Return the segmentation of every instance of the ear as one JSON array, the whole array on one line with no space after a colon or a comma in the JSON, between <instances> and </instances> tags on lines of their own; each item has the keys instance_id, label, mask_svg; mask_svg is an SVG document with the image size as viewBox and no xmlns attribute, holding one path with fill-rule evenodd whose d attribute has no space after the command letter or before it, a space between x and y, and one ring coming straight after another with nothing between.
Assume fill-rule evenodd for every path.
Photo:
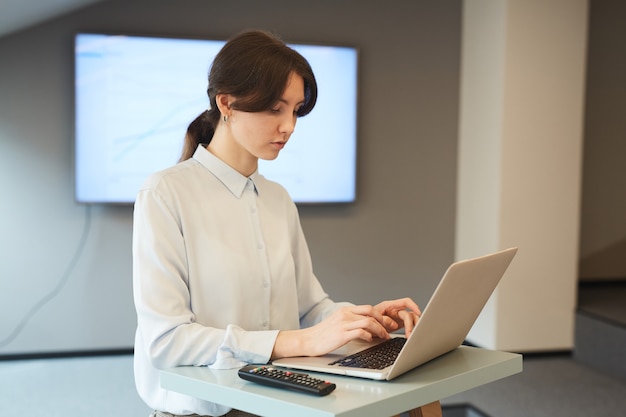
<instances>
[{"instance_id":1,"label":"ear","mask_svg":"<svg viewBox=\"0 0 626 417\"><path fill-rule=\"evenodd\" d=\"M231 108L230 104L232 100L231 96L227 94L217 94L216 97L216 103L219 110L222 116L222 118L225 116L229 117L231 114Z\"/></svg>"}]
</instances>

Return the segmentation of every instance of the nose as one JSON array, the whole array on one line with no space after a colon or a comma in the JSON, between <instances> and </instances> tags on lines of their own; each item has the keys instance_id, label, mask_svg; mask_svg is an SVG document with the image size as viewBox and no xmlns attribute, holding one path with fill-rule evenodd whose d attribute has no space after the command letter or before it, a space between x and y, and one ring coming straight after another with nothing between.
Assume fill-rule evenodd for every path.
<instances>
[{"instance_id":1,"label":"nose","mask_svg":"<svg viewBox=\"0 0 626 417\"><path fill-rule=\"evenodd\" d=\"M279 131L282 133L288 134L290 135L295 130L296 120L297 122L297 117L294 113L293 115L286 115L283 119L282 117L280 123L279 127Z\"/></svg>"}]
</instances>

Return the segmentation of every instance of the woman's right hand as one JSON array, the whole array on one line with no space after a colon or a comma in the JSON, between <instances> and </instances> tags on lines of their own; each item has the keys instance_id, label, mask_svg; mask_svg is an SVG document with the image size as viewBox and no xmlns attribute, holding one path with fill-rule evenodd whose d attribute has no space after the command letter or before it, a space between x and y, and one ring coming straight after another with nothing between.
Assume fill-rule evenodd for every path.
<instances>
[{"instance_id":1,"label":"woman's right hand","mask_svg":"<svg viewBox=\"0 0 626 417\"><path fill-rule=\"evenodd\" d=\"M272 354L272 359L294 356L319 356L330 352L353 340L361 339L368 342L378 338L385 340L391 338L384 325L384 316L373 306L365 305L342 307L317 325L305 329L282 331L278 334Z\"/></svg>"}]
</instances>

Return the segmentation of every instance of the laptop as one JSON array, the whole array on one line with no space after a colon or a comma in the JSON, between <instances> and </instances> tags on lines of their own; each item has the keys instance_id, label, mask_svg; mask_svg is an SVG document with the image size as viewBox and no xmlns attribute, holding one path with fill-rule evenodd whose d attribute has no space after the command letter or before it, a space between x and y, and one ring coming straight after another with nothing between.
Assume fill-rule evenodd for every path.
<instances>
[{"instance_id":1,"label":"laptop","mask_svg":"<svg viewBox=\"0 0 626 417\"><path fill-rule=\"evenodd\" d=\"M354 341L326 355L315 357L291 357L274 360L272 365L294 369L351 376L379 380L391 380L408 371L457 348L463 343L475 321L493 292L517 252L517 248L510 248L501 251L476 258L453 263L448 269L439 283L410 336L406 340L403 336L393 337L391 342L385 341L370 342ZM390 365L375 365L376 369L362 367L358 352L379 348L388 343L401 345L385 349L396 349L395 358Z\"/></svg>"}]
</instances>

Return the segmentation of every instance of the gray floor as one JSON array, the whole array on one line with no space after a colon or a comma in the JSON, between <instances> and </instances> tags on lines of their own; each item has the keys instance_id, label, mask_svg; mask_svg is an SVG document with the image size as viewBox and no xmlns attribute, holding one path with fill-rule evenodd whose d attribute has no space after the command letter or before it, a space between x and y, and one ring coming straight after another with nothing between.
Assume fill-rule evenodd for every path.
<instances>
[{"instance_id":1,"label":"gray floor","mask_svg":"<svg viewBox=\"0 0 626 417\"><path fill-rule=\"evenodd\" d=\"M0 362L0 416L53 417L147 417L150 411L137 395L134 386L131 356L110 356L106 357L86 357L42 360L6 361Z\"/></svg>"},{"instance_id":2,"label":"gray floor","mask_svg":"<svg viewBox=\"0 0 626 417\"><path fill-rule=\"evenodd\" d=\"M623 417L626 413L626 382L606 375L580 364L567 356L557 357L528 357L524 359L524 371L520 374L463 393L444 400L443 403L470 403L491 417L598 417Z\"/></svg>"},{"instance_id":3,"label":"gray floor","mask_svg":"<svg viewBox=\"0 0 626 417\"><path fill-rule=\"evenodd\" d=\"M147 417L150 410L141 402L134 389L131 356L100 357L12 361L0 361L0 416L53 417L112 417L116 416L133 417ZM605 375L577 363L568 356L551 357L527 357L524 361L524 373L442 400L442 404L470 403L491 417L619 417L626 415L626 382Z\"/></svg>"},{"instance_id":4,"label":"gray floor","mask_svg":"<svg viewBox=\"0 0 626 417\"><path fill-rule=\"evenodd\" d=\"M621 325L626 327L626 282L617 281L619 282L589 283L581 285L579 290L578 307L582 311Z\"/></svg>"}]
</instances>

